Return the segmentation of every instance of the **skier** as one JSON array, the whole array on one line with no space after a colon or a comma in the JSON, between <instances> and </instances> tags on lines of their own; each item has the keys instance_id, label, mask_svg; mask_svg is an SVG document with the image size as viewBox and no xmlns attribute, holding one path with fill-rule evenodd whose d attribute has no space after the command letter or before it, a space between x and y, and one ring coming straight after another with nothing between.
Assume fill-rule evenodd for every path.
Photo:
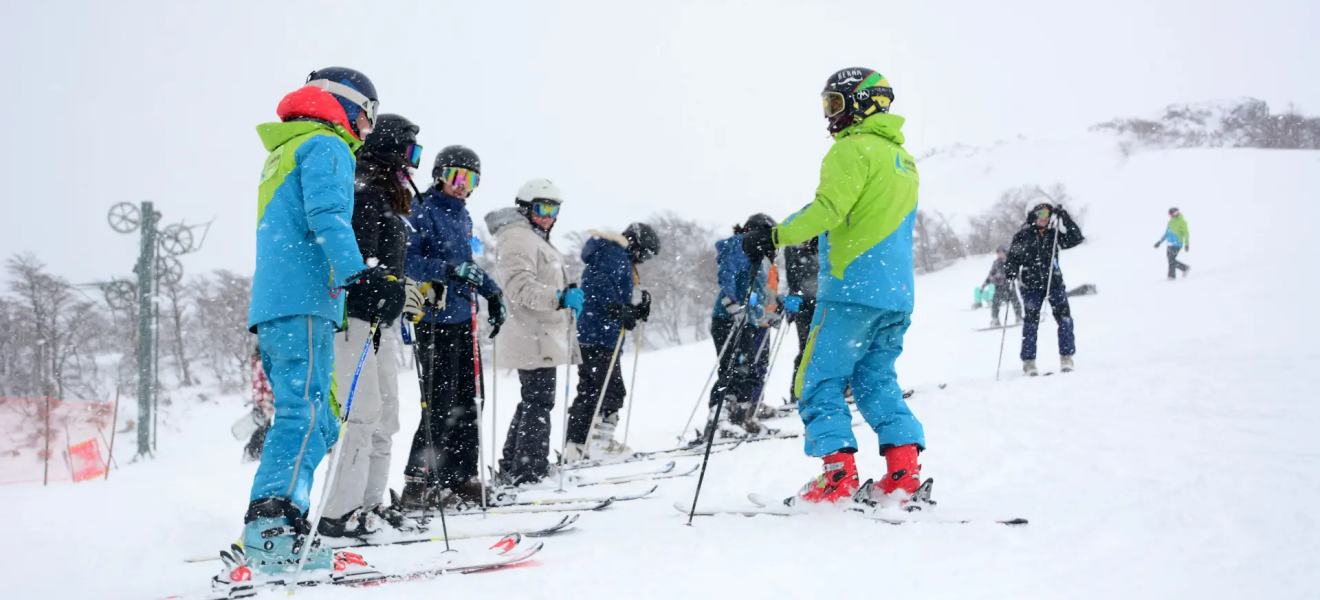
<instances>
[{"instance_id":1,"label":"skier","mask_svg":"<svg viewBox=\"0 0 1320 600\"><path fill-rule=\"evenodd\" d=\"M1027 213L1027 223L1014 235L1005 266L1007 280L1012 286L1021 275L1022 286L1021 292L1025 310L1022 344L1020 354L1025 374L1037 376L1036 356L1037 336L1041 312L1047 295L1058 325L1058 343L1060 354L1061 371L1068 372L1074 368L1075 341L1074 327L1061 270L1057 260L1057 250L1071 249L1085 240L1079 227L1062 207L1042 203L1035 206ZM1063 232L1050 223L1052 214L1057 215L1064 226Z\"/></svg>"},{"instance_id":2,"label":"skier","mask_svg":"<svg viewBox=\"0 0 1320 600\"><path fill-rule=\"evenodd\" d=\"M820 273L818 295L811 336L796 382L808 456L823 457L824 473L804 486L789 502L836 502L851 498L871 505L893 495L910 509L929 501L929 484L921 484L918 454L925 447L924 430L903 399L895 369L914 305L912 235L918 196L919 175L915 161L904 148L903 118L888 113L894 94L886 78L869 68L848 68L831 75L821 95L834 143L821 166L821 179L814 201L776 227L758 222L748 228L742 245L753 261L772 254L776 247L795 245L819 236ZM843 391L851 383L859 411L878 435L879 451L886 458L888 473L877 483L860 484L854 457L858 447Z\"/></svg>"},{"instance_id":3,"label":"skier","mask_svg":"<svg viewBox=\"0 0 1320 600\"><path fill-rule=\"evenodd\" d=\"M1184 250L1190 253L1189 230L1187 224L1179 209L1175 207L1169 209L1168 213L1170 218L1164 236L1153 247L1158 248L1162 244L1167 242L1168 280L1174 280L1178 271L1182 272L1185 278L1190 270L1190 266L1177 260L1178 253Z\"/></svg>"},{"instance_id":4,"label":"skier","mask_svg":"<svg viewBox=\"0 0 1320 600\"><path fill-rule=\"evenodd\" d=\"M794 361L794 370L793 381L797 380L801 361L806 348L812 321L816 307L817 281L819 270L818 247L818 238L813 237L805 243L784 247L788 290L790 297L798 297L797 310L791 310L790 300L786 299L785 304L790 309L799 344L799 351ZM790 385L790 405L796 405L799 400L796 391L796 385Z\"/></svg>"},{"instance_id":5,"label":"skier","mask_svg":"<svg viewBox=\"0 0 1320 600\"><path fill-rule=\"evenodd\" d=\"M629 448L614 439L614 432L626 393L620 366L614 353L622 329L632 330L636 324L649 318L651 303L650 294L642 290L640 303L632 304L634 286L640 283L636 266L660 253L660 240L653 228L644 223L633 223L620 235L593 231L580 256L585 266L582 278L582 288L585 295L581 318L577 324L578 340L581 346L582 361L578 370L579 381L576 396L570 408L567 429L567 443L563 457L564 463L630 452ZM611 358L617 361L609 374ZM600 395L603 387L606 391L603 400Z\"/></svg>"},{"instance_id":6,"label":"skier","mask_svg":"<svg viewBox=\"0 0 1320 600\"><path fill-rule=\"evenodd\" d=\"M252 380L252 413L240 421L246 427L253 428L245 448L243 462L259 461L264 441L270 427L274 412L274 396L262 364L260 346L256 345L250 360L250 365Z\"/></svg>"},{"instance_id":7,"label":"skier","mask_svg":"<svg viewBox=\"0 0 1320 600\"><path fill-rule=\"evenodd\" d=\"M744 233L753 228L773 228L775 221L765 214L754 214L744 224L735 226L733 236L716 242L719 291L712 310L711 334L717 356L724 351L717 367L717 379L710 393L709 405L711 409L706 426L693 444L706 443L706 437L718 429L723 436L758 435L762 430L754 414L756 394L764 368L761 362L768 360L763 351L758 361L757 352L766 330L762 327L767 318L766 306L768 271L762 265L765 257L750 258L744 251ZM722 397L725 401L720 421L726 416L730 428L724 429L713 420L716 416L715 406Z\"/></svg>"},{"instance_id":8,"label":"skier","mask_svg":"<svg viewBox=\"0 0 1320 600\"><path fill-rule=\"evenodd\" d=\"M1022 307L1016 292L1008 282L1005 268L1008 250L1007 246L1000 245L996 249L997 258L993 263L990 271L983 285L994 285L994 291L992 299L992 318L990 327L996 328L1004 326L1000 323L999 312L1000 306L1006 301L1010 301L1013 306L1018 323L1022 321Z\"/></svg>"},{"instance_id":9,"label":"skier","mask_svg":"<svg viewBox=\"0 0 1320 600\"><path fill-rule=\"evenodd\" d=\"M268 433L253 484L243 537L246 562L216 581L226 583L293 570L310 532L307 514L314 471L338 436L338 420L331 407L334 352L332 337L344 313L343 287L361 298L374 318L397 314L403 303L402 282L393 281L385 269L364 263L351 227L355 160L353 155L373 126L378 105L375 87L365 75L352 69L332 67L309 74L306 86L284 97L276 110L281 122L261 124L257 129L268 154L259 186L256 260L248 325L258 335L264 367L274 392L275 417ZM312 572L342 568L325 546L313 545L307 552L305 570Z\"/></svg>"},{"instance_id":10,"label":"skier","mask_svg":"<svg viewBox=\"0 0 1320 600\"><path fill-rule=\"evenodd\" d=\"M431 282L438 298L433 310L428 310L417 325L415 346L421 366L424 410L431 414L423 416L412 441L400 508L408 511L439 507L446 489L457 501L479 504L483 487L478 473L479 431L476 391L476 359L473 346L472 290L486 298L492 338L497 334L507 315L500 286L474 262L474 234L466 201L479 185L481 164L478 155L466 146L456 145L443 148L436 156L432 173L435 183L412 202L410 222L412 226L406 261L407 277L423 284ZM431 446L427 445L429 421Z\"/></svg>"},{"instance_id":11,"label":"skier","mask_svg":"<svg viewBox=\"0 0 1320 600\"><path fill-rule=\"evenodd\" d=\"M399 314L384 316L375 335L358 380L337 473L317 530L328 537L362 537L389 527L398 530L415 530L418 526L395 507L382 505L388 480L393 435L399 431L398 381L399 327L395 327ZM379 265L390 275L403 281L408 232L404 218L409 215L413 193L409 186L409 170L417 168L422 149L417 143L419 127L403 116L382 113L359 153L352 224L359 249L367 262ZM364 297L350 290L346 301L347 317L344 334L335 336L336 385L341 395L351 387L357 363L371 331L370 320L376 315Z\"/></svg>"},{"instance_id":12,"label":"skier","mask_svg":"<svg viewBox=\"0 0 1320 600\"><path fill-rule=\"evenodd\" d=\"M517 486L535 483L549 476L550 418L556 395L556 366L580 364L582 360L569 315L576 316L583 308L584 292L569 284L563 256L548 240L562 205L562 197L558 188L548 179L533 179L518 190L514 206L491 212L485 218L488 229L496 238L495 277L508 298L510 315L497 366L517 369L521 388L521 400L510 424L499 466L501 484Z\"/></svg>"}]
</instances>

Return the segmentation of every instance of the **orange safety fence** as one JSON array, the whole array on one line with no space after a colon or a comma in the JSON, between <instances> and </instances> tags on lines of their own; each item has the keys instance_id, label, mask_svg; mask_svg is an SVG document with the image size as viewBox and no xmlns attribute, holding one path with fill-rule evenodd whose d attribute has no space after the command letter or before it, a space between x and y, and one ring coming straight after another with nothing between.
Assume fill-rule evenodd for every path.
<instances>
[{"instance_id":1,"label":"orange safety fence","mask_svg":"<svg viewBox=\"0 0 1320 600\"><path fill-rule=\"evenodd\" d=\"M104 475L110 461L108 443L112 429L113 402L78 402L41 398L0 398L0 485L49 481L83 481Z\"/></svg>"}]
</instances>

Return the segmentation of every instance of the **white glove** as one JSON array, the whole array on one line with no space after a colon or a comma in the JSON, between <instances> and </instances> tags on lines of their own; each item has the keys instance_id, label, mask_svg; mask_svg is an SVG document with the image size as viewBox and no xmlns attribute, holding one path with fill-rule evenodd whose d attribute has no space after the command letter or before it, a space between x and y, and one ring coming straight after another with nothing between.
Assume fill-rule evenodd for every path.
<instances>
[{"instance_id":1,"label":"white glove","mask_svg":"<svg viewBox=\"0 0 1320 600\"><path fill-rule=\"evenodd\" d=\"M721 301L722 305L728 313L728 314L732 316L740 314L745 310L745 306L725 296Z\"/></svg>"}]
</instances>

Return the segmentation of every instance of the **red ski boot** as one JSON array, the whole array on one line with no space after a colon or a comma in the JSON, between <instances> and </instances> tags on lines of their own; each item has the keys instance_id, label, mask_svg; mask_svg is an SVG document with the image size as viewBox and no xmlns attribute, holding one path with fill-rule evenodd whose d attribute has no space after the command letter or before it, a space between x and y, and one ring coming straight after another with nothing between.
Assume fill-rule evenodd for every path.
<instances>
[{"instance_id":1,"label":"red ski boot","mask_svg":"<svg viewBox=\"0 0 1320 600\"><path fill-rule=\"evenodd\" d=\"M857 499L871 507L886 507L896 505L905 510L912 511L921 510L936 503L929 497L934 480L927 480L924 484L920 478L921 466L918 462L918 447L914 444L889 448L885 453L888 472L884 478L877 482L868 481L857 494Z\"/></svg>"},{"instance_id":2,"label":"red ski boot","mask_svg":"<svg viewBox=\"0 0 1320 600\"><path fill-rule=\"evenodd\" d=\"M851 498L859 487L859 479L853 454L856 449L846 449L823 457L823 474L807 484L794 496L786 500L785 504L791 506L798 502L813 503L832 503Z\"/></svg>"}]
</instances>

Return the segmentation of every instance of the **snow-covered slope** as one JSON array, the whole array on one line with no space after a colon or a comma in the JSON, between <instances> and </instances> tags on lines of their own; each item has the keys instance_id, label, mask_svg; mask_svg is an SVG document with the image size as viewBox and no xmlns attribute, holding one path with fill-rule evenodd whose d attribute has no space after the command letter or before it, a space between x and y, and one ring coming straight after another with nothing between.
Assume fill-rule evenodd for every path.
<instances>
[{"instance_id":1,"label":"snow-covered slope","mask_svg":"<svg viewBox=\"0 0 1320 600\"><path fill-rule=\"evenodd\" d=\"M533 567L366 590L316 590L298 594L318 598L504 597L593 599L796 598L836 594L883 598L1303 598L1320 586L1320 482L1313 469L1320 457L1317 322L1308 302L1318 294L1307 228L1319 221L1320 153L1228 150L1146 152L1126 159L1098 135L1043 142L1019 142L961 159L934 159L923 167L923 206L967 214L988 205L1005 187L1062 181L1088 210L1085 245L1062 254L1068 284L1095 283L1100 294L1072 300L1079 348L1077 373L1028 380L1018 373L1019 330L1009 330L1001 380L994 379L1000 332L973 332L989 320L986 311L969 311L971 288L982 280L991 260L983 256L918 279L918 307L899 369L902 384L918 390L911 403L926 425L925 474L935 477L940 511L959 515L1029 518L1030 526L1012 529L991 524L883 526L841 516L705 518L688 529L670 504L691 497L696 478L663 481L659 499L630 502L582 518L576 531L551 539ZM5 559L0 561L4 598L148 598L202 589L216 564L183 564L184 557L210 554L236 537L254 466L238 464L239 448L226 429L242 410L232 398L227 404L190 405L181 430L162 435L159 459L114 472L108 482L0 488ZM639 450L671 446L711 368L715 350L706 342L642 355L629 442ZM701 504L742 504L748 491L787 496L817 472L819 463L802 455L799 441L775 441L712 456ZM1181 207L1192 229L1191 278L1166 282L1163 251L1152 249L1170 205ZM404 432L396 438L396 487L417 414L415 378L402 376ZM865 477L882 472L874 435L862 428L859 463ZM786 393L794 347L788 342L772 376L771 403ZM503 373L499 383L500 432L513 411L517 380ZM1040 353L1044 368L1058 367L1052 317L1045 317ZM438 551L432 543L397 551L417 556ZM784 214L797 207L767 207Z\"/></svg>"}]
</instances>

